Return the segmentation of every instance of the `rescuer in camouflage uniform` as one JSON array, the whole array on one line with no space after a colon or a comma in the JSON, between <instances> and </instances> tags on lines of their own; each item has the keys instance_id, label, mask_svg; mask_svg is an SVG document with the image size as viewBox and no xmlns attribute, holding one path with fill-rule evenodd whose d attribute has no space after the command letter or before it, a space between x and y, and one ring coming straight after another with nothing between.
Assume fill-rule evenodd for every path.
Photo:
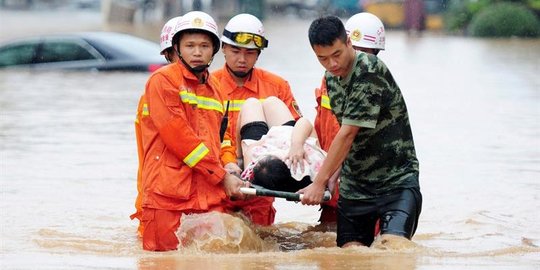
<instances>
[{"instance_id":1,"label":"rescuer in camouflage uniform","mask_svg":"<svg viewBox=\"0 0 540 270\"><path fill-rule=\"evenodd\" d=\"M310 43L319 61L327 71L325 75L331 107L341 126L329 149L327 158L318 174L311 185L300 191L304 193L303 204L316 204L320 202L327 182L331 175L341 167L339 191L337 227L337 244L341 247L356 245L371 245L374 239L373 233L377 220L381 219L380 229L383 239L392 235L411 239L416 229L422 202L418 179L419 171L406 105L400 90L384 63L374 55L354 51L341 21L336 16L318 18L311 25L309 32Z\"/></svg>"}]
</instances>

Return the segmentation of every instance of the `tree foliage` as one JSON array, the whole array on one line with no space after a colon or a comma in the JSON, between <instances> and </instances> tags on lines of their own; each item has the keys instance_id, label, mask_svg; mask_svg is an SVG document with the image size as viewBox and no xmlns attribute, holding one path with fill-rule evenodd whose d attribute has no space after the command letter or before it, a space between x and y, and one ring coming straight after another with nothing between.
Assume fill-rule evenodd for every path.
<instances>
[{"instance_id":1,"label":"tree foliage","mask_svg":"<svg viewBox=\"0 0 540 270\"><path fill-rule=\"evenodd\" d=\"M523 5L517 3L501 2L486 7L479 11L473 18L468 28L468 32L473 36L486 37L508 37L512 36L523 37L538 37L540 33L540 22L534 13Z\"/></svg>"},{"instance_id":2,"label":"tree foliage","mask_svg":"<svg viewBox=\"0 0 540 270\"><path fill-rule=\"evenodd\" d=\"M540 14L540 0L450 0L447 10L444 17L445 27L448 32L455 33L477 33L480 35L476 30L483 32L487 31L496 34L516 31L520 34L510 34L520 36L534 36L538 31L538 17ZM497 26L501 22L486 17L499 14L503 14L505 24L510 24L510 26ZM487 16L482 14L480 18L476 18L486 10L493 10L495 5L497 11L490 11ZM507 30L480 30L479 28L485 29L500 28L504 28ZM476 25L471 25L474 20ZM527 35L522 34L527 31ZM521 30L523 28L528 30Z\"/></svg>"}]
</instances>

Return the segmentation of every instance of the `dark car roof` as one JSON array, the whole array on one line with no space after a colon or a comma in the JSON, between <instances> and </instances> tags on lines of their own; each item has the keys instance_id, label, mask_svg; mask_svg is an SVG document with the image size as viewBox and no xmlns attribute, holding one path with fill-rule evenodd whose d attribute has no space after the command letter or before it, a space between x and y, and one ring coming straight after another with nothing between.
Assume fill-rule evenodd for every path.
<instances>
[{"instance_id":1,"label":"dark car roof","mask_svg":"<svg viewBox=\"0 0 540 270\"><path fill-rule=\"evenodd\" d=\"M81 69L116 70L132 70L143 71L153 69L167 63L163 56L160 53L160 45L151 41L127 34L112 32L74 32L76 33L55 34L41 35L18 39L0 45L0 49L19 44L39 44L60 41L67 41L78 44L83 47L98 59L104 60L91 62L85 61L71 61L47 63L42 63L26 65L36 68L58 68ZM42 46L37 46L35 51L40 52Z\"/></svg>"},{"instance_id":2,"label":"dark car roof","mask_svg":"<svg viewBox=\"0 0 540 270\"><path fill-rule=\"evenodd\" d=\"M107 59L116 59L120 58L137 59L162 62L165 59L160 54L160 48L158 44L144 39L120 33L110 32L78 32L71 35L82 38L92 45Z\"/></svg>"}]
</instances>

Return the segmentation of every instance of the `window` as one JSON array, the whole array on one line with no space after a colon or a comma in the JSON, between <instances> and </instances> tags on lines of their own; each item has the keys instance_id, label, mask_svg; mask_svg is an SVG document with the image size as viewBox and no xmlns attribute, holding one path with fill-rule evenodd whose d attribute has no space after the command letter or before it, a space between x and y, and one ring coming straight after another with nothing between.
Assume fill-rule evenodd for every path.
<instances>
[{"instance_id":1,"label":"window","mask_svg":"<svg viewBox=\"0 0 540 270\"><path fill-rule=\"evenodd\" d=\"M34 43L14 45L8 46L0 50L0 67L6 66L17 65L31 64L33 59L35 55L35 50L37 46L37 42Z\"/></svg>"},{"instance_id":2,"label":"window","mask_svg":"<svg viewBox=\"0 0 540 270\"><path fill-rule=\"evenodd\" d=\"M97 59L90 52L78 44L73 42L65 41L53 41L44 43L40 51L40 55L37 61L39 63L54 62L71 61L92 60Z\"/></svg>"}]
</instances>

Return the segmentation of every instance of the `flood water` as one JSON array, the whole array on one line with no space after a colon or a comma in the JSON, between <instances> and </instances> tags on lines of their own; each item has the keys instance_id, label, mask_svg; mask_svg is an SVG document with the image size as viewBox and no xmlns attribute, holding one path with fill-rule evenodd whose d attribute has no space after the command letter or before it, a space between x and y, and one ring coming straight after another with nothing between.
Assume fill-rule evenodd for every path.
<instances>
[{"instance_id":1,"label":"flood water","mask_svg":"<svg viewBox=\"0 0 540 270\"><path fill-rule=\"evenodd\" d=\"M414 39L398 31L388 31L387 50L379 54L388 65L401 88L408 106L421 170L420 179L424 202L414 245L397 244L386 248L362 248L340 249L334 246L335 234L311 230L318 217L317 208L276 200L277 224L264 230L253 230L234 220L225 220L224 229L239 229L254 239L259 235L267 246L260 251L248 249L238 253L219 244L161 253L145 252L136 236L136 222L129 219L136 194L137 158L133 124L137 102L149 74L141 73L80 73L0 71L0 269L9 269L314 269L540 269L540 96L540 39L478 39L429 33ZM288 80L304 114L311 120L314 116L314 88L319 85L323 72L308 44L307 31L310 21L286 17L265 20L270 47L261 54L258 66L275 72ZM0 11L1 40L32 33L85 29L115 29L110 26L102 26L98 15L62 13L63 14L12 12ZM222 53L216 55L212 70L223 65ZM140 31L135 28L124 27L123 31Z\"/></svg>"}]
</instances>

